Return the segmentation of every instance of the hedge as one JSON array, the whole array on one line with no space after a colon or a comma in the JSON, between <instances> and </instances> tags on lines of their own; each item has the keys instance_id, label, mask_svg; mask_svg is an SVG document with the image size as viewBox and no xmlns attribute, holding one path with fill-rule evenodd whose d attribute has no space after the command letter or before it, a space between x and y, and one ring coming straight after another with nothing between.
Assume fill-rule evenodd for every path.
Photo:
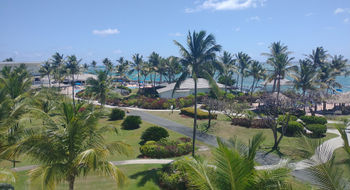
<instances>
[{"instance_id":1,"label":"hedge","mask_svg":"<svg viewBox=\"0 0 350 190\"><path fill-rule=\"evenodd\" d=\"M310 131L311 131L314 137L321 137L325 135L323 134L325 134L327 130L327 126L322 124L311 124L304 126Z\"/></svg>"},{"instance_id":2,"label":"hedge","mask_svg":"<svg viewBox=\"0 0 350 190\"><path fill-rule=\"evenodd\" d=\"M158 142L154 141L148 141L143 145L140 147L140 151L143 156L150 158L167 158L180 156L185 155L191 152L192 150L192 144L191 142L187 142L185 143L179 140L174 140L162 139Z\"/></svg>"},{"instance_id":3,"label":"hedge","mask_svg":"<svg viewBox=\"0 0 350 190\"><path fill-rule=\"evenodd\" d=\"M169 134L167 130L161 127L155 126L153 126L148 128L142 133L141 137L141 141L140 143L142 146L145 142L150 141L159 141L160 139L169 137Z\"/></svg>"},{"instance_id":4,"label":"hedge","mask_svg":"<svg viewBox=\"0 0 350 190\"><path fill-rule=\"evenodd\" d=\"M184 108L180 110L181 112L179 113L190 117L194 117L195 113L194 115L194 108L192 107L186 107L188 108ZM207 112L202 111L202 110L197 108L197 118L200 119L209 119L209 113ZM212 119L216 119L217 118L217 114L213 114L212 112L211 117Z\"/></svg>"},{"instance_id":5,"label":"hedge","mask_svg":"<svg viewBox=\"0 0 350 190\"><path fill-rule=\"evenodd\" d=\"M325 117L313 116L303 116L299 118L307 125L312 124L320 124L325 125L327 123L327 119Z\"/></svg>"},{"instance_id":6,"label":"hedge","mask_svg":"<svg viewBox=\"0 0 350 190\"><path fill-rule=\"evenodd\" d=\"M231 122L232 125L236 125L251 128L270 128L270 127L267 122L263 119L253 119L251 120L247 118L233 118Z\"/></svg>"},{"instance_id":7,"label":"hedge","mask_svg":"<svg viewBox=\"0 0 350 190\"><path fill-rule=\"evenodd\" d=\"M295 136L301 134L304 129L304 127L300 122L294 121L290 121L286 127L286 134L291 136Z\"/></svg>"},{"instance_id":8,"label":"hedge","mask_svg":"<svg viewBox=\"0 0 350 190\"><path fill-rule=\"evenodd\" d=\"M122 124L122 129L130 130L139 128L141 126L139 126L142 122L142 121L140 116L131 115L126 117Z\"/></svg>"},{"instance_id":9,"label":"hedge","mask_svg":"<svg viewBox=\"0 0 350 190\"><path fill-rule=\"evenodd\" d=\"M287 117L286 119L287 115L279 115L277 119L277 123L280 124L281 124L286 121ZM292 115L290 115L289 121L297 121L298 118L296 116Z\"/></svg>"},{"instance_id":10,"label":"hedge","mask_svg":"<svg viewBox=\"0 0 350 190\"><path fill-rule=\"evenodd\" d=\"M113 108L115 109L112 109L110 116L109 115L110 120L114 121L115 120L120 120L124 118L125 116L125 111L122 110L117 108Z\"/></svg>"}]
</instances>

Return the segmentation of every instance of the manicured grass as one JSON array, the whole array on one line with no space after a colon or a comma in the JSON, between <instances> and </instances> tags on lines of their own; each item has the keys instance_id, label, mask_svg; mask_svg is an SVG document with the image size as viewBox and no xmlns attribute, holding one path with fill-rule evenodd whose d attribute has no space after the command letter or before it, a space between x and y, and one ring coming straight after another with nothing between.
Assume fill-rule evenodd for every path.
<instances>
[{"instance_id":1,"label":"manicured grass","mask_svg":"<svg viewBox=\"0 0 350 190\"><path fill-rule=\"evenodd\" d=\"M266 138L261 148L266 151L269 151L272 146L274 141L273 138L273 134L271 129L262 129L248 128L237 126L233 126L229 120L227 120L227 117L222 114L218 114L218 120L212 120L212 123L215 123L209 133L223 138L225 139L236 138L244 143L248 143L251 138L256 134L262 132ZM297 142L300 137L289 137L285 136L282 140L280 146L280 150L283 155L289 158L293 161L300 160L305 158L303 153L297 149L298 144ZM172 114L169 112L147 112L179 123L189 127L193 127L193 118L181 115L180 115L178 111ZM322 139L325 140L336 137L338 135L332 134L328 134ZM198 120L198 125L201 125L203 123L207 123L208 120Z\"/></svg>"},{"instance_id":2,"label":"manicured grass","mask_svg":"<svg viewBox=\"0 0 350 190\"><path fill-rule=\"evenodd\" d=\"M126 176L128 176L128 180L127 185L122 189L128 190L141 189L154 190L159 189L158 185L158 180L157 171L161 169L162 165L158 164L147 164L143 165L136 165L118 166L123 171ZM90 176L82 177L78 178L75 183L75 190L98 189L117 189L115 182L111 177L100 176L96 175L88 175ZM14 185L16 189L40 189L40 184L31 184L28 177L27 172L18 172L17 175L17 181ZM68 184L64 182L64 183L58 185L57 189L59 190L68 189Z\"/></svg>"},{"instance_id":3,"label":"manicured grass","mask_svg":"<svg viewBox=\"0 0 350 190\"><path fill-rule=\"evenodd\" d=\"M335 151L335 163L336 167L343 171L343 178L348 180L349 182L350 176L350 157L345 151L343 148L340 148Z\"/></svg>"},{"instance_id":4,"label":"manicured grass","mask_svg":"<svg viewBox=\"0 0 350 190\"><path fill-rule=\"evenodd\" d=\"M328 120L343 121L345 119L350 119L350 115L325 115L325 116L327 119Z\"/></svg>"}]
</instances>

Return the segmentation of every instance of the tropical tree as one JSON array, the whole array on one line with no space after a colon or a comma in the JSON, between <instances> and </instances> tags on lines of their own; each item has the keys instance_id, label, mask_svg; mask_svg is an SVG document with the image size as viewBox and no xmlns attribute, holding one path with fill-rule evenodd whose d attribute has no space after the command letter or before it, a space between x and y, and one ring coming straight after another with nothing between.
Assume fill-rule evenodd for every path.
<instances>
[{"instance_id":1,"label":"tropical tree","mask_svg":"<svg viewBox=\"0 0 350 190\"><path fill-rule=\"evenodd\" d=\"M154 52L153 51L149 57L149 61L148 61L152 66L151 71L153 74L153 87L155 91L155 85L156 81L157 73L159 70L161 63L161 59L163 59L159 56L160 55Z\"/></svg>"},{"instance_id":2,"label":"tropical tree","mask_svg":"<svg viewBox=\"0 0 350 190\"><path fill-rule=\"evenodd\" d=\"M92 67L92 68L96 69L97 63L97 62L93 60L90 64Z\"/></svg>"},{"instance_id":3,"label":"tropical tree","mask_svg":"<svg viewBox=\"0 0 350 190\"><path fill-rule=\"evenodd\" d=\"M5 60L2 61L5 62L13 62L14 61L12 57L8 57L10 58L6 58Z\"/></svg>"},{"instance_id":4,"label":"tropical tree","mask_svg":"<svg viewBox=\"0 0 350 190\"><path fill-rule=\"evenodd\" d=\"M340 55L336 55L332 56L332 59L330 64L336 74L336 75L340 76L338 75L343 75L348 73L349 71L349 65L347 64L348 60L349 59L345 59L344 56Z\"/></svg>"},{"instance_id":5,"label":"tropical tree","mask_svg":"<svg viewBox=\"0 0 350 190\"><path fill-rule=\"evenodd\" d=\"M224 51L222 56L218 58L220 59L219 60L224 67L222 71L221 73L220 71L220 75L219 79L221 77L225 80L223 80L225 87L225 94L227 91L227 86L228 86L230 81L232 81L232 76L234 71L235 63L234 57L228 52L226 51ZM232 85L231 83L230 85Z\"/></svg>"},{"instance_id":6,"label":"tropical tree","mask_svg":"<svg viewBox=\"0 0 350 190\"><path fill-rule=\"evenodd\" d=\"M75 91L74 93L75 87L75 75L77 75L80 71L80 67L79 65L81 61L81 58L79 61L75 55L72 55L67 57L67 61L65 66L68 74L70 75L72 80L71 83L72 87L72 91L73 105L75 105Z\"/></svg>"},{"instance_id":7,"label":"tropical tree","mask_svg":"<svg viewBox=\"0 0 350 190\"><path fill-rule=\"evenodd\" d=\"M52 65L49 61L45 61L43 65L42 64L39 70L40 75L41 73L41 77L47 76L48 77L49 87L51 87L51 83L50 76L53 72L53 69Z\"/></svg>"},{"instance_id":8,"label":"tropical tree","mask_svg":"<svg viewBox=\"0 0 350 190\"><path fill-rule=\"evenodd\" d=\"M286 181L290 170L282 167L278 169L266 171L257 171L255 168L255 160L254 160L257 150L264 140L262 133L259 133L253 137L248 146L241 143L235 139L227 143L225 143L218 139L218 146L213 153L215 161L213 165L210 165L205 161L199 158L186 158L180 161L180 168L185 171L185 176L188 180L189 185L195 189L204 190L226 190L271 189L279 190L284 189L290 189L290 185Z\"/></svg>"},{"instance_id":9,"label":"tropical tree","mask_svg":"<svg viewBox=\"0 0 350 190\"><path fill-rule=\"evenodd\" d=\"M143 58L142 55L141 55L137 53L138 54L133 55L132 60L133 58L133 62L131 62L131 67L133 68L129 71L129 75L130 74L136 71L137 73L137 75L138 87L140 91L140 73L143 60L141 59Z\"/></svg>"},{"instance_id":10,"label":"tropical tree","mask_svg":"<svg viewBox=\"0 0 350 190\"><path fill-rule=\"evenodd\" d=\"M153 69L153 65L149 62L144 61L142 64L140 72L140 75L143 76L144 80L143 78L143 84L145 89L146 79L148 78L146 77L150 75ZM152 76L150 76L150 80L152 83Z\"/></svg>"},{"instance_id":11,"label":"tropical tree","mask_svg":"<svg viewBox=\"0 0 350 190\"><path fill-rule=\"evenodd\" d=\"M112 72L114 67L112 61L107 58L106 58L102 61L104 65L107 72L107 75L111 73Z\"/></svg>"},{"instance_id":12,"label":"tropical tree","mask_svg":"<svg viewBox=\"0 0 350 190\"><path fill-rule=\"evenodd\" d=\"M115 141L107 143L103 135L106 132L110 132L116 130L112 127L97 127L97 123L99 118L100 113L96 112L93 105L85 105L80 103L74 104L66 102L62 102L59 106L55 118L41 114L40 117L46 120L43 130L36 130L23 137L20 142L15 145L8 148L3 154L3 156L9 156L25 154L29 156L39 164L37 168L31 169L29 173L31 181L38 180L42 180L42 185L43 189L55 189L56 185L64 181L68 182L70 190L74 190L74 184L77 177L81 176L85 176L92 172L113 177L119 187L125 182L126 178L120 170L112 163L107 160L109 156L116 153L128 154L129 146L120 141Z\"/></svg>"},{"instance_id":13,"label":"tropical tree","mask_svg":"<svg viewBox=\"0 0 350 190\"><path fill-rule=\"evenodd\" d=\"M264 79L266 75L265 76L266 71L263 67L262 64L257 61L253 60L250 67L247 72L247 76L252 76L253 78L253 80L252 85L250 89L251 89L251 93L252 95L254 91L260 80Z\"/></svg>"},{"instance_id":14,"label":"tropical tree","mask_svg":"<svg viewBox=\"0 0 350 190\"><path fill-rule=\"evenodd\" d=\"M193 150L192 155L195 156L195 143L197 123L197 80L200 76L208 80L214 92L218 92L218 88L215 81L205 68L206 64L212 64L219 68L220 64L215 60L216 56L216 52L220 51L221 47L220 45L216 44L215 37L211 34L207 35L205 31L201 31L198 33L193 30L193 33L189 32L187 38L187 50L183 45L178 42L174 40L174 43L179 47L181 56L181 60L180 61L184 69L181 75L178 79L174 87L172 94L179 88L182 82L186 80L187 77L191 77L194 81L194 112L193 139Z\"/></svg>"},{"instance_id":15,"label":"tropical tree","mask_svg":"<svg viewBox=\"0 0 350 190\"><path fill-rule=\"evenodd\" d=\"M89 67L90 66L86 63L85 62L82 66L82 72L84 73L88 71Z\"/></svg>"},{"instance_id":16,"label":"tropical tree","mask_svg":"<svg viewBox=\"0 0 350 190\"><path fill-rule=\"evenodd\" d=\"M111 87L111 80L108 76L108 71L106 70L104 71L100 70L98 71L97 72L97 79L90 77L87 79L87 83L89 86L87 87L87 91L97 96L100 100L100 103L102 107L106 102L106 100L107 94Z\"/></svg>"},{"instance_id":17,"label":"tropical tree","mask_svg":"<svg viewBox=\"0 0 350 190\"><path fill-rule=\"evenodd\" d=\"M315 68L314 67L309 59L305 59L303 60L299 60L299 67L295 70L293 74L289 75L293 78L294 88L298 90L301 90L304 102L304 112L306 108L306 92L309 90L313 90L315 89L317 84L316 82L318 75Z\"/></svg>"},{"instance_id":18,"label":"tropical tree","mask_svg":"<svg viewBox=\"0 0 350 190\"><path fill-rule=\"evenodd\" d=\"M248 54L241 52L240 52L236 54L236 58L237 60L239 73L241 77L241 84L240 91L243 92L243 80L247 75L247 71L252 61L250 56Z\"/></svg>"},{"instance_id":19,"label":"tropical tree","mask_svg":"<svg viewBox=\"0 0 350 190\"><path fill-rule=\"evenodd\" d=\"M277 70L274 66L279 64L275 63L277 60L277 56L281 54L285 54L288 55L292 53L289 51L288 50L288 46L287 46L283 44L279 41L280 42L274 42L269 46L270 52L268 53L262 53L262 55L267 56L267 63L271 65L272 66L274 70L270 70L269 75L267 79L267 83L268 82L274 81L273 84L272 92L275 92L276 88L277 81L278 79L278 75Z\"/></svg>"},{"instance_id":20,"label":"tropical tree","mask_svg":"<svg viewBox=\"0 0 350 190\"><path fill-rule=\"evenodd\" d=\"M62 82L64 79L65 74L66 76L66 69L64 63L65 63L64 56L63 54L59 54L57 51L53 56L52 54L51 65L52 63L53 76L56 82L58 82L60 88L61 81Z\"/></svg>"},{"instance_id":21,"label":"tropical tree","mask_svg":"<svg viewBox=\"0 0 350 190\"><path fill-rule=\"evenodd\" d=\"M15 68L9 67L5 67L1 70L0 83L2 83L5 90L13 101L15 99L26 92L30 89L32 83L32 79L31 76L27 70L26 65L22 64L18 67L13 67Z\"/></svg>"},{"instance_id":22,"label":"tropical tree","mask_svg":"<svg viewBox=\"0 0 350 190\"><path fill-rule=\"evenodd\" d=\"M180 74L182 69L179 59L180 58L178 58L174 56L169 56L165 61L165 70L164 75L168 83L174 82L176 77L176 75Z\"/></svg>"},{"instance_id":23,"label":"tropical tree","mask_svg":"<svg viewBox=\"0 0 350 190\"><path fill-rule=\"evenodd\" d=\"M116 61L119 63L116 67L116 70L120 77L122 77L124 79L126 76L126 74L129 69L129 61L126 60L122 57L121 57Z\"/></svg>"}]
</instances>

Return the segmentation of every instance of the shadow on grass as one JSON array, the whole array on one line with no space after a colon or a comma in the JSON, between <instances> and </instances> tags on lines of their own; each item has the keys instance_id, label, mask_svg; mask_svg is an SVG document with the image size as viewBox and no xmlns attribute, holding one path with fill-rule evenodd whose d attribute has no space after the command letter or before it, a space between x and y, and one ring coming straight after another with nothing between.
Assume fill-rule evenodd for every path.
<instances>
[{"instance_id":1,"label":"shadow on grass","mask_svg":"<svg viewBox=\"0 0 350 190\"><path fill-rule=\"evenodd\" d=\"M159 178L158 171L162 170L160 169L162 168L155 168L148 170L139 172L134 174L129 177L132 179L138 179L136 178L141 177L141 179L137 184L137 186L141 187L146 185L145 184L149 181L154 181L152 182L158 185L159 183Z\"/></svg>"}]
</instances>

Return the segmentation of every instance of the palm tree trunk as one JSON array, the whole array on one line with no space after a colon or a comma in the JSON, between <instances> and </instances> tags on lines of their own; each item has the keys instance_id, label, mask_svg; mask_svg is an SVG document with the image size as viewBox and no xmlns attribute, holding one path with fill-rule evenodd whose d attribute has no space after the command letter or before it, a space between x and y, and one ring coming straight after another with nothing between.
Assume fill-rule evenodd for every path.
<instances>
[{"instance_id":1,"label":"palm tree trunk","mask_svg":"<svg viewBox=\"0 0 350 190\"><path fill-rule=\"evenodd\" d=\"M74 190L75 177L73 175L71 178L70 176L69 183L69 190Z\"/></svg>"},{"instance_id":2,"label":"palm tree trunk","mask_svg":"<svg viewBox=\"0 0 350 190\"><path fill-rule=\"evenodd\" d=\"M241 76L241 87L240 91L243 92L243 73Z\"/></svg>"},{"instance_id":3,"label":"palm tree trunk","mask_svg":"<svg viewBox=\"0 0 350 190\"><path fill-rule=\"evenodd\" d=\"M307 103L305 96L306 91L303 89L302 95L304 102L304 111L306 114L306 101Z\"/></svg>"},{"instance_id":4,"label":"palm tree trunk","mask_svg":"<svg viewBox=\"0 0 350 190\"><path fill-rule=\"evenodd\" d=\"M239 74L237 74L236 85L237 90L238 89L239 79Z\"/></svg>"},{"instance_id":5,"label":"palm tree trunk","mask_svg":"<svg viewBox=\"0 0 350 190\"><path fill-rule=\"evenodd\" d=\"M194 118L193 133L193 144L192 149L193 147L192 154L193 158L195 155L195 142L196 136L197 120L197 80L194 79L195 88L193 89L195 90L194 93L195 98L194 103Z\"/></svg>"},{"instance_id":6,"label":"palm tree trunk","mask_svg":"<svg viewBox=\"0 0 350 190\"><path fill-rule=\"evenodd\" d=\"M140 77L139 72L141 71L137 70L138 76L138 89L140 92Z\"/></svg>"},{"instance_id":7,"label":"palm tree trunk","mask_svg":"<svg viewBox=\"0 0 350 190\"><path fill-rule=\"evenodd\" d=\"M280 87L280 78L279 76L277 83L277 104L279 101Z\"/></svg>"},{"instance_id":8,"label":"palm tree trunk","mask_svg":"<svg viewBox=\"0 0 350 190\"><path fill-rule=\"evenodd\" d=\"M72 92L73 104L74 108L75 106L75 97L74 90L75 84L74 77L74 73L72 76Z\"/></svg>"},{"instance_id":9,"label":"palm tree trunk","mask_svg":"<svg viewBox=\"0 0 350 190\"><path fill-rule=\"evenodd\" d=\"M275 92L276 84L276 79L275 77L273 85L272 92Z\"/></svg>"},{"instance_id":10,"label":"palm tree trunk","mask_svg":"<svg viewBox=\"0 0 350 190\"><path fill-rule=\"evenodd\" d=\"M50 76L50 74L48 74L49 87L51 87Z\"/></svg>"}]
</instances>

